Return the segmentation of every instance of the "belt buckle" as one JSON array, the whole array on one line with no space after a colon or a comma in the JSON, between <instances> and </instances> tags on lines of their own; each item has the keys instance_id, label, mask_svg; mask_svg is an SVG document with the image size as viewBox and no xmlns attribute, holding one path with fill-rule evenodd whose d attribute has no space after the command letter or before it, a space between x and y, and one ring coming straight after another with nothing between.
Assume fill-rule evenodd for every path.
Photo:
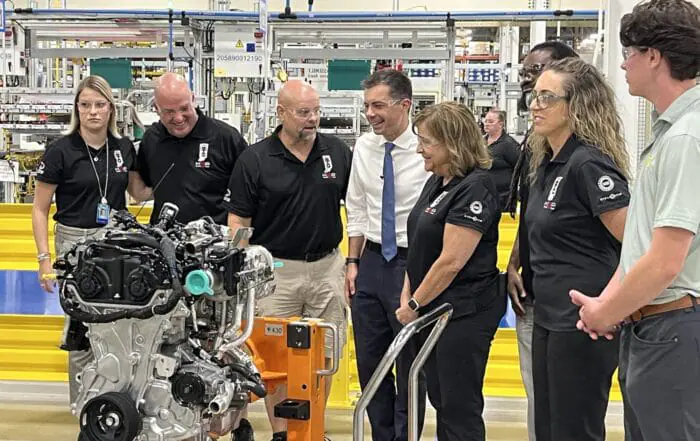
<instances>
[{"instance_id":1,"label":"belt buckle","mask_svg":"<svg viewBox=\"0 0 700 441\"><path fill-rule=\"evenodd\" d=\"M629 315L625 321L625 323L635 323L639 321L644 317L641 311L642 310L637 310L635 311Z\"/></svg>"}]
</instances>

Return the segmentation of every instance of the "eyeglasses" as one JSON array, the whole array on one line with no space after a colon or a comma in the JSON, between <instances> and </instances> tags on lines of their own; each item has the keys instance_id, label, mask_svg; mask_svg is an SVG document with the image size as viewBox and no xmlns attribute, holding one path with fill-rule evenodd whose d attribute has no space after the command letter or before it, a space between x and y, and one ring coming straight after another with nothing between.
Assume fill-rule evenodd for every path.
<instances>
[{"instance_id":1,"label":"eyeglasses","mask_svg":"<svg viewBox=\"0 0 700 441\"><path fill-rule=\"evenodd\" d=\"M628 47L624 47L622 48L622 52L623 60L626 61L631 57L635 55L636 54L640 54L646 52L650 48L646 47L639 47L632 46Z\"/></svg>"},{"instance_id":2,"label":"eyeglasses","mask_svg":"<svg viewBox=\"0 0 700 441\"><path fill-rule=\"evenodd\" d=\"M545 65L545 64L540 63L524 66L518 71L521 78L527 77L527 75L531 76L535 76L541 73Z\"/></svg>"},{"instance_id":3,"label":"eyeglasses","mask_svg":"<svg viewBox=\"0 0 700 441\"><path fill-rule=\"evenodd\" d=\"M290 109L294 114L297 117L303 119L307 119L312 116L316 116L321 115L322 112L320 108L310 109L304 108L298 109L294 108L296 109Z\"/></svg>"},{"instance_id":4,"label":"eyeglasses","mask_svg":"<svg viewBox=\"0 0 700 441\"><path fill-rule=\"evenodd\" d=\"M547 108L555 103L560 100L565 100L568 98L566 96L562 96L549 92L545 92L539 93L535 90L533 90L530 95L528 99L528 107L532 107L533 102L536 102L537 107L542 109Z\"/></svg>"},{"instance_id":5,"label":"eyeglasses","mask_svg":"<svg viewBox=\"0 0 700 441\"><path fill-rule=\"evenodd\" d=\"M79 111L85 112L89 112L94 107L97 112L103 112L109 109L110 103L106 101L86 102L81 101L77 103Z\"/></svg>"},{"instance_id":6,"label":"eyeglasses","mask_svg":"<svg viewBox=\"0 0 700 441\"><path fill-rule=\"evenodd\" d=\"M381 111L400 102L402 100L393 100L389 101L380 101L364 102L364 110L365 114L371 107L376 111Z\"/></svg>"}]
</instances>

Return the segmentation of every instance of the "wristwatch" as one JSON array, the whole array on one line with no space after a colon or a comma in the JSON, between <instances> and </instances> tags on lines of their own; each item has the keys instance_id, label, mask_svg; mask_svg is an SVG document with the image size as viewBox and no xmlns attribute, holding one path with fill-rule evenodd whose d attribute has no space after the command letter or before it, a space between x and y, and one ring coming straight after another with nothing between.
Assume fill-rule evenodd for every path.
<instances>
[{"instance_id":1,"label":"wristwatch","mask_svg":"<svg viewBox=\"0 0 700 441\"><path fill-rule=\"evenodd\" d=\"M408 307L414 311L418 311L419 307L420 309L420 305L413 297L408 301L407 305L410 306Z\"/></svg>"},{"instance_id":2,"label":"wristwatch","mask_svg":"<svg viewBox=\"0 0 700 441\"><path fill-rule=\"evenodd\" d=\"M346 258L346 265L353 264L358 264L359 266L360 259L358 258L354 258L348 257L350 258Z\"/></svg>"}]
</instances>

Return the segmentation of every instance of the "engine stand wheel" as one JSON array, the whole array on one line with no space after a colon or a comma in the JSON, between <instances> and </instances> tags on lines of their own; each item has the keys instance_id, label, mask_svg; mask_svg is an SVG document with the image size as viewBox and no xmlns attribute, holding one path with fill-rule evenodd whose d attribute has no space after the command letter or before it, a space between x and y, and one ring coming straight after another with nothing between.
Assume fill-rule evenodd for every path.
<instances>
[{"instance_id":1,"label":"engine stand wheel","mask_svg":"<svg viewBox=\"0 0 700 441\"><path fill-rule=\"evenodd\" d=\"M126 394L118 392L110 392L93 398L85 404L80 416L80 426L81 430L80 441L131 441L140 433L142 426L142 421L139 413L130 397Z\"/></svg>"}]
</instances>

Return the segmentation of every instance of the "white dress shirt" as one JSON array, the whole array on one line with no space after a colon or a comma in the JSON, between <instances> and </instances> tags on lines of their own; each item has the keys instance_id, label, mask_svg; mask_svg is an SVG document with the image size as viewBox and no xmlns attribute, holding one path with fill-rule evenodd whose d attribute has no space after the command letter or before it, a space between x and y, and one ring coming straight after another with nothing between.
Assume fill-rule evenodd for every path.
<instances>
[{"instance_id":1,"label":"white dress shirt","mask_svg":"<svg viewBox=\"0 0 700 441\"><path fill-rule=\"evenodd\" d=\"M364 236L371 241L381 244L383 177L383 170L386 140L383 136L369 133L359 137L354 149L352 165L346 199L348 237ZM395 219L397 246L408 247L407 230L407 219L421 192L430 173L425 171L423 158L417 151L418 140L410 126L393 142L395 146L391 153L393 161L395 186Z\"/></svg>"}]
</instances>

